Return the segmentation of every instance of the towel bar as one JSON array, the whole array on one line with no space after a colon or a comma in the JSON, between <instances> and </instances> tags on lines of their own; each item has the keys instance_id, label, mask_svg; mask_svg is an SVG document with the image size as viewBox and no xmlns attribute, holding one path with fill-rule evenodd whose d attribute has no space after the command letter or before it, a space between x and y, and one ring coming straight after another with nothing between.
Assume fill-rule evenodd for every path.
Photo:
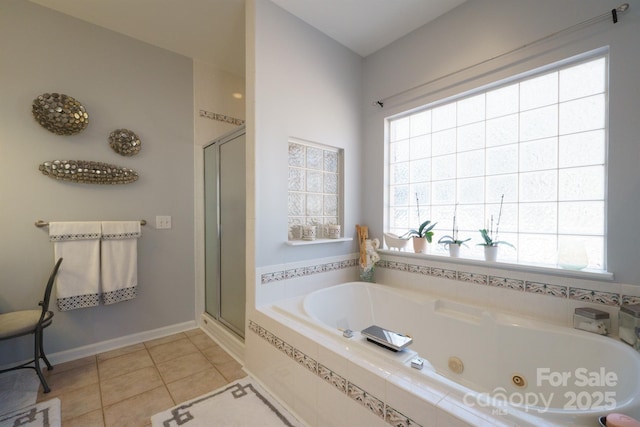
<instances>
[{"instance_id":1,"label":"towel bar","mask_svg":"<svg viewBox=\"0 0 640 427\"><path fill-rule=\"evenodd\" d=\"M45 227L49 226L49 222L48 222L41 220L37 220L34 225L39 228ZM140 224L143 226L147 224L146 220L142 219L141 221L140 219Z\"/></svg>"}]
</instances>

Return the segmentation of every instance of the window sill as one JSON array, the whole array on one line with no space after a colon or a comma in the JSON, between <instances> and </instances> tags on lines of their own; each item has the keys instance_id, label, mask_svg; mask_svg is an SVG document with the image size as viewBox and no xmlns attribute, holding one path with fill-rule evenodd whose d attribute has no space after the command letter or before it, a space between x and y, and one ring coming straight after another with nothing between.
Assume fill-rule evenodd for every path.
<instances>
[{"instance_id":1,"label":"window sill","mask_svg":"<svg viewBox=\"0 0 640 427\"><path fill-rule=\"evenodd\" d=\"M605 271L589 269L579 270L570 270L559 267L548 266L520 263L515 263L498 261L494 262L481 259L465 258L455 258L443 255L427 254L400 251L384 249L379 249L378 252L385 255L396 256L404 258L412 258L467 265L471 265L534 273L591 280L612 281L614 277L613 273Z\"/></svg>"},{"instance_id":2,"label":"window sill","mask_svg":"<svg viewBox=\"0 0 640 427\"><path fill-rule=\"evenodd\" d=\"M349 237L342 237L344 238L330 239L318 239L310 241L300 240L294 240L286 241L285 244L291 246L298 246L313 245L331 243L342 242L353 241L353 238Z\"/></svg>"}]
</instances>

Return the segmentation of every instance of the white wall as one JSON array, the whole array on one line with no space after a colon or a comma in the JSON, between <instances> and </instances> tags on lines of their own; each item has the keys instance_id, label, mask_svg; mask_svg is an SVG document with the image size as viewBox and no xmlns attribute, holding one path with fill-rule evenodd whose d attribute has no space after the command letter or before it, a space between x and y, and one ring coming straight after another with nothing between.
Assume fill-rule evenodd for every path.
<instances>
[{"instance_id":1,"label":"white wall","mask_svg":"<svg viewBox=\"0 0 640 427\"><path fill-rule=\"evenodd\" d=\"M277 270L281 273L288 268L302 268L307 265L336 265L351 257L357 246L357 241L291 247L287 245L288 137L293 137L344 148L345 174L345 236L351 236L362 215L361 170L361 91L362 59L358 56L267 0L252 0L247 2L247 162L248 166L247 241L247 325L261 316L255 305L342 281L356 268L343 268L277 283L267 287L261 281L261 274ZM294 387L292 378L286 372L279 378L269 375L273 372L263 368L265 353L253 334L246 328L245 351L245 367L306 420L307 395L315 393L315 388L304 382L305 393L298 393L303 382ZM301 396L301 400L290 399L290 393Z\"/></svg>"},{"instance_id":2,"label":"white wall","mask_svg":"<svg viewBox=\"0 0 640 427\"><path fill-rule=\"evenodd\" d=\"M640 280L636 243L640 237L640 231L635 225L640 203L638 136L640 132L640 99L636 75L640 65L640 0L630 0L631 10L616 25L606 22L442 81L414 94L387 102L382 110L372 102L486 59L611 10L620 3L609 0L476 0L467 2L447 14L365 59L361 75L349 65L354 61L331 42L266 0L249 1L247 22L248 108L247 135L254 141L256 154L256 204L255 217L256 273L255 285L258 303L285 298L332 282L328 272L305 278L286 279L287 269L315 267L329 254L345 254L342 247L284 247L283 242L286 229L286 137L291 136L331 143L331 139L360 138L362 146L346 148L361 158L347 167L347 180L358 184L349 188L347 214L354 222L345 226L348 231L357 222L369 225L372 236L381 236L384 229L384 121L385 117L545 64L607 45L611 48L610 136L608 200L609 266L619 283L531 272L512 272L480 262L459 266L447 258L442 260L385 255L384 267L375 272L380 283L430 291L438 295L543 319L568 327L575 306L595 306L616 315L621 295L640 296L632 290ZM247 331L247 366L264 384L310 425L342 425L332 415L360 416L346 396L324 386L307 369L267 342L278 338L301 349L304 354L329 366L341 364L315 340L298 331L290 319L248 307L248 320L261 331ZM603 302L568 296L567 287L614 297ZM525 283L565 290L561 296L525 290ZM339 120L360 115L363 120L363 134ZM393 395L393 390L380 386L378 396ZM371 419L362 425L383 425L385 420ZM409 413L424 411L425 404L417 404ZM368 376L360 380L367 384L378 384ZM449 418L441 425L463 424ZM353 89L363 81L362 96ZM474 285L473 280L485 277L486 282ZM255 289L249 276L248 292ZM411 406L413 402L405 400L401 404Z\"/></svg>"},{"instance_id":3,"label":"white wall","mask_svg":"<svg viewBox=\"0 0 640 427\"><path fill-rule=\"evenodd\" d=\"M0 234L2 241L0 248L0 312L33 306L41 299L44 283L54 262L52 245L48 240L47 229L34 228L34 221L147 219L148 223L138 244L139 287L137 299L112 305L55 313L53 325L45 332L45 349L50 354L194 320L194 262L193 69L191 60L22 0L3 0L0 18L0 100ZM55 159L95 160L133 168L141 175L137 182L120 186L104 186L61 182L46 177L37 170L41 162ZM86 106L90 116L89 128L74 136L58 136L44 129L31 116L32 99L45 92L59 92L75 97ZM134 157L122 157L109 148L108 135L112 130L123 127L135 131L142 140L142 150ZM30 337L17 344L2 343L0 365L26 358ZM171 215L173 228L169 230L155 230L155 215Z\"/></svg>"},{"instance_id":4,"label":"white wall","mask_svg":"<svg viewBox=\"0 0 640 427\"><path fill-rule=\"evenodd\" d=\"M614 273L616 282L640 284L637 243L640 239L640 229L636 226L640 209L640 151L638 147L640 100L637 71L640 67L640 0L630 0L630 10L614 25L610 19L574 33L537 45L473 69L439 81L412 93L388 100L382 108L372 106L373 102L501 54L609 11L621 4L616 0L541 0L533 2L526 0L479 0L466 2L449 13L366 58L364 69L364 93L363 106L365 113L364 138L367 147L363 152L365 164L377 165L371 178L363 182L363 191L369 196L364 200L362 220L370 225L374 234L381 235L383 230L384 142L384 118L433 101L546 64L604 46L610 46L609 152L607 229L608 237L608 270Z\"/></svg>"},{"instance_id":5,"label":"white wall","mask_svg":"<svg viewBox=\"0 0 640 427\"><path fill-rule=\"evenodd\" d=\"M293 261L325 257L353 252L356 247L355 241L298 247L287 246L288 138L294 137L344 149L345 212L343 228L346 237L355 235L355 225L361 218L361 180L360 171L363 166L360 158L361 142L361 58L357 55L267 0L255 0L255 35L247 36L248 52L255 51L254 58L248 60L249 68L254 64L255 70L248 69L247 80L253 80L254 117L246 116L255 126L256 244L256 267ZM252 129L248 127L248 137L251 141ZM252 5L247 5L247 13L251 13Z\"/></svg>"},{"instance_id":6,"label":"white wall","mask_svg":"<svg viewBox=\"0 0 640 427\"><path fill-rule=\"evenodd\" d=\"M194 61L194 113L195 143L198 147L205 145L220 136L236 129L238 125L233 124L200 116L199 112L202 110L244 120L245 116L245 82L244 77L227 72L200 61ZM239 93L244 96L239 99L233 97L233 93Z\"/></svg>"},{"instance_id":7,"label":"white wall","mask_svg":"<svg viewBox=\"0 0 640 427\"><path fill-rule=\"evenodd\" d=\"M194 104L193 108L194 120L194 157L195 173L194 177L195 199L195 208L196 280L195 311L200 314L205 312L205 272L204 185L204 158L203 147L219 137L238 128L237 125L200 116L199 111L202 110L243 120L245 119L245 81L244 77L233 74L199 61L194 61ZM235 92L240 93L244 96L239 99L232 97Z\"/></svg>"}]
</instances>

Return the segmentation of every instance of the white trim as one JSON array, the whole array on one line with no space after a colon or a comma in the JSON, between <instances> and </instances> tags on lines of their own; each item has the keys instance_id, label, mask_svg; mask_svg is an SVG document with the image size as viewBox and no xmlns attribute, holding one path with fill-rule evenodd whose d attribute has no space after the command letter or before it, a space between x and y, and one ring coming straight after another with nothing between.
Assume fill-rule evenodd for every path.
<instances>
[{"instance_id":1,"label":"white trim","mask_svg":"<svg viewBox=\"0 0 640 427\"><path fill-rule=\"evenodd\" d=\"M502 210L502 200L487 201L487 183L490 178L502 175L514 175L516 182L509 187L515 188L513 200L504 200L507 205L516 206L516 228L512 230L502 230L502 236L514 243L517 248L516 258L521 257L519 249L523 245L517 243L525 236L548 236L554 240L557 248L562 238L601 239L602 267L603 273L608 277L604 280L612 280L612 274L606 272L607 266L608 195L607 190L609 161L608 157L609 112L608 107L609 89L609 46L604 46L596 49L556 61L438 100L426 104L385 118L384 201L383 218L385 230L400 234L407 229L399 226L391 227L393 209L401 208L411 212L416 209L415 200L410 194L405 204L390 206L393 187L422 183L411 180L404 184L391 184L392 165L408 163L415 160L410 154L408 160L394 161L390 158L392 144L400 143L415 138L410 135L391 141L391 125L398 120L404 120L422 112L430 112L442 106L454 105L458 102L477 96L484 96L491 92L508 86L519 85L530 79L553 73L559 73L566 69L591 62L604 60L604 85L603 92L568 100L558 99L547 106L557 106L558 124L555 134L548 137L557 139L558 143L563 136L603 131L605 155L604 163L573 166L561 166L559 154L555 167L528 170L522 170L516 164L516 170L503 173L488 172L486 165L483 171L476 176L458 176L454 170L454 177L435 177L433 169L428 172L429 176L424 183L429 186L437 182L452 181L455 187L455 200L433 203L433 190L428 190L426 202L421 200L421 210L426 210L427 216L442 221L432 210L449 208L453 210L454 206L482 206L485 217L475 228L467 224L463 232L466 238L472 230L488 225L489 207L499 205ZM519 208L532 202L521 201L520 178L526 174L553 170L558 178L560 172L585 167L595 167L600 165L604 166L603 179L604 193L600 199L580 200L562 197L558 187L561 179L557 178L555 199L546 201L551 204L555 204L557 212L555 232L551 231L541 233L524 231L521 227ZM570 133L560 134L560 106L568 102L602 94L604 98L604 128L599 128ZM601 234L592 234L560 231L560 208L562 204L579 202L603 203L603 230ZM468 152L482 152L486 163L488 151L501 147L513 146L519 152L521 145L534 141L529 139L523 139L518 131L517 140L505 145L487 146L486 139L482 147L461 151L457 141L452 153L431 153L423 159L432 163L441 161L446 156L455 156ZM458 195L460 182L470 179L481 179L484 192L483 200L472 202L468 201L460 203ZM473 123L485 123L498 117L489 117L485 114L484 118ZM519 103L516 114L534 110L538 108L522 110ZM431 130L426 135L434 135L443 129ZM529 263L515 261L514 265L525 266ZM457 129L468 124L459 125L457 120L455 126L450 129ZM560 79L556 90L560 91ZM436 234L443 229L435 228ZM592 270L599 274L601 270Z\"/></svg>"},{"instance_id":2,"label":"white trim","mask_svg":"<svg viewBox=\"0 0 640 427\"><path fill-rule=\"evenodd\" d=\"M289 137L287 142L292 142L299 145L311 146L311 147L324 150L324 151L328 151L338 153L344 148L338 147L312 141L294 137Z\"/></svg>"},{"instance_id":3,"label":"white trim","mask_svg":"<svg viewBox=\"0 0 640 427\"><path fill-rule=\"evenodd\" d=\"M202 313L200 317L200 328L211 337L228 353L237 360L240 364L244 365L245 347L245 343L241 341L237 335L233 334L207 313Z\"/></svg>"},{"instance_id":4,"label":"white trim","mask_svg":"<svg viewBox=\"0 0 640 427\"><path fill-rule=\"evenodd\" d=\"M194 321L197 323L201 313L205 312L205 232L204 227L205 217L204 194L204 146L194 146L194 226L195 238L194 245L195 255L194 259L195 279L195 312Z\"/></svg>"},{"instance_id":5,"label":"white trim","mask_svg":"<svg viewBox=\"0 0 640 427\"><path fill-rule=\"evenodd\" d=\"M298 246L309 245L329 243L342 242L353 241L353 238L349 237L342 237L344 238L330 239L318 239L310 241L300 240L290 240L285 242L286 245L293 246Z\"/></svg>"},{"instance_id":6,"label":"white trim","mask_svg":"<svg viewBox=\"0 0 640 427\"><path fill-rule=\"evenodd\" d=\"M147 331L124 336L59 352L51 354L46 354L48 359L54 366L58 364L79 359L112 350L175 334L197 328L198 326L195 321L190 321ZM18 365L24 362L16 362L0 367L2 369ZM45 354L46 352L46 344L45 346Z\"/></svg>"}]
</instances>

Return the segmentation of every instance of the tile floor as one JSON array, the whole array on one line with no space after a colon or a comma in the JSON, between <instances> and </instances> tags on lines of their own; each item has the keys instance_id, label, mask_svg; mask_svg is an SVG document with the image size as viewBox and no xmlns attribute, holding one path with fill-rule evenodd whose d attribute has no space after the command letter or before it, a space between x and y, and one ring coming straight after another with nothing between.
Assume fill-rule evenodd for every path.
<instances>
[{"instance_id":1,"label":"tile floor","mask_svg":"<svg viewBox=\"0 0 640 427\"><path fill-rule=\"evenodd\" d=\"M44 370L51 391L45 395L40 387L38 402L57 397L61 400L62 427L122 427L126 426L137 427L150 426L150 417L154 414L218 388L246 375L239 363L199 329L189 331L107 352L54 366L52 371Z\"/></svg>"}]
</instances>

